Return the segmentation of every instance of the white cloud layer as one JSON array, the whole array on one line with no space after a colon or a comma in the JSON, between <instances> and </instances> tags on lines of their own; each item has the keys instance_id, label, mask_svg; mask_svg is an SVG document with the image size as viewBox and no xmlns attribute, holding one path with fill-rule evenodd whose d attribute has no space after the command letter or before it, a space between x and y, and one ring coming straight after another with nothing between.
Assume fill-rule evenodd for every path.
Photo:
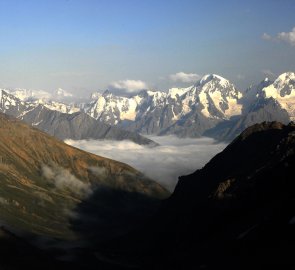
<instances>
[{"instance_id":1,"label":"white cloud layer","mask_svg":"<svg viewBox=\"0 0 295 270\"><path fill-rule=\"evenodd\" d=\"M288 43L292 46L295 46L295 27L293 27L293 29L289 32L281 32L276 35L276 37L272 37L272 36L266 33L262 33L264 34L260 37L265 40L276 41L282 41Z\"/></svg>"},{"instance_id":2,"label":"white cloud layer","mask_svg":"<svg viewBox=\"0 0 295 270\"><path fill-rule=\"evenodd\" d=\"M132 80L126 79L128 80L122 80L114 82L113 81L110 85L110 88L120 90L122 90L128 93L131 93L136 92L140 90L146 89L148 88L147 84L143 81L139 80Z\"/></svg>"},{"instance_id":3,"label":"white cloud layer","mask_svg":"<svg viewBox=\"0 0 295 270\"><path fill-rule=\"evenodd\" d=\"M282 32L277 34L277 38L280 40L284 41L288 43L292 46L295 46L295 28L294 26L291 32Z\"/></svg>"},{"instance_id":4,"label":"white cloud layer","mask_svg":"<svg viewBox=\"0 0 295 270\"><path fill-rule=\"evenodd\" d=\"M156 137L148 137L160 144L160 146L153 148L151 148L136 144L130 141L84 140L77 141L71 140L66 140L65 142L73 146L93 153L102 156L117 160L128 164L142 172L149 177L163 185L171 191L173 191L179 176L189 174L202 167L216 154L224 149L226 145L224 144L216 144L213 139L205 138L196 139L188 138L178 138L174 136L158 136Z\"/></svg>"},{"instance_id":5,"label":"white cloud layer","mask_svg":"<svg viewBox=\"0 0 295 270\"><path fill-rule=\"evenodd\" d=\"M58 166L50 167L46 165L42 165L42 175L47 179L52 181L55 186L56 190L62 190L67 189L74 193L75 194L84 197L88 196L91 192L91 187L89 183L85 183L78 179L73 175L71 174L69 170L63 168Z\"/></svg>"},{"instance_id":6,"label":"white cloud layer","mask_svg":"<svg viewBox=\"0 0 295 270\"><path fill-rule=\"evenodd\" d=\"M195 82L199 79L200 79L200 75L192 73L189 73L179 72L175 74L172 74L169 76L172 81L178 81L186 83L190 83Z\"/></svg>"}]
</instances>

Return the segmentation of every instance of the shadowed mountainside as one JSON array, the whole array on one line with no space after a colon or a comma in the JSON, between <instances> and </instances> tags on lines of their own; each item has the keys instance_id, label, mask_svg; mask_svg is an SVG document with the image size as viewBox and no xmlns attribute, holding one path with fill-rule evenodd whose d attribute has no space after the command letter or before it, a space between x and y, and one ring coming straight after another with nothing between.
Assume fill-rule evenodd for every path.
<instances>
[{"instance_id":1,"label":"shadowed mountainside","mask_svg":"<svg viewBox=\"0 0 295 270\"><path fill-rule=\"evenodd\" d=\"M169 200L165 212L164 227L173 224L169 231L175 233L174 252L179 251L174 261L175 265L188 266L192 264L200 268L205 265L207 269L265 269L271 266L284 267L294 265L292 251L295 247L295 229L293 223L295 212L294 200L295 196L294 168L295 164L295 126L291 124L286 126L277 122L268 123L264 122L248 128L221 153L217 155L202 169L188 176L181 177L173 195Z\"/></svg>"},{"instance_id":2,"label":"shadowed mountainside","mask_svg":"<svg viewBox=\"0 0 295 270\"><path fill-rule=\"evenodd\" d=\"M190 175L181 177L172 196L166 200L165 204L159 213L144 228L108 246L110 250L116 246L118 260L133 260L142 269L268 269L274 267L288 269L294 269L293 252L295 248L295 229L294 225L295 209L294 201L295 195L294 169L295 165L295 124L284 125L278 122L265 122L253 126L247 129L228 146L224 151L217 155L203 168ZM120 256L120 247L124 256Z\"/></svg>"},{"instance_id":3,"label":"shadowed mountainside","mask_svg":"<svg viewBox=\"0 0 295 270\"><path fill-rule=\"evenodd\" d=\"M181 177L172 196L165 200L159 209L159 200L169 195L162 187L145 178L127 165L92 155L66 145L14 119L1 115L1 124L0 128L2 161L1 178L3 187L0 191L1 215L7 222L12 220L26 229L24 224L35 223L29 227L31 232L61 236L56 233L52 221L62 228L63 236L71 232L81 235L85 242L85 246L73 247L68 251L73 257L72 261L65 262L53 259L49 262L58 267L65 263L67 267L73 265L87 269L177 269L268 269L272 267L294 269L293 252L295 248L295 229L294 225L295 209L294 201L295 195L294 168L295 164L295 125L291 122L288 126L278 122L266 122L252 126L246 130L229 145L224 151L217 155L203 168L190 175ZM76 184L75 189L80 186L81 193L71 190L71 186L66 187L50 178L61 179L64 167L71 171L72 180L83 179L96 188L88 194L86 187ZM45 260L54 252L49 250L45 253L28 245L29 255L41 253ZM11 237L9 243L17 250L22 240ZM19 124L23 127L21 135L14 135ZM24 171L23 178L18 177L13 174L18 171ZM62 218L54 216L64 213L64 209L71 210ZM40 220L51 219L50 225L45 226ZM30 139L34 141L34 146L27 150L29 143ZM40 191L42 195L44 205L40 204ZM48 149L41 155L45 143ZM39 177L33 174L39 167ZM55 168L56 161L63 169ZM28 157L32 157L31 162L27 162ZM32 201L39 206L34 208Z\"/></svg>"},{"instance_id":4,"label":"shadowed mountainside","mask_svg":"<svg viewBox=\"0 0 295 270\"><path fill-rule=\"evenodd\" d=\"M138 194L153 200L165 198L170 195L165 189L128 165L88 153L67 145L60 141L11 117L0 113L0 177L1 181L0 198L0 216L2 222L22 231L44 235L49 237L68 238L76 237L70 222L77 218L76 210L79 204L86 203L87 199L100 190L106 188L112 190ZM101 208L104 204L102 196L96 202ZM106 211L115 212L116 208L109 207Z\"/></svg>"},{"instance_id":5,"label":"shadowed mountainside","mask_svg":"<svg viewBox=\"0 0 295 270\"><path fill-rule=\"evenodd\" d=\"M94 139L119 140L129 140L141 145L157 146L158 144L151 140L143 136L138 133L126 130L125 129L103 123L82 112L73 113L73 114L62 113L58 111L51 110L42 105L40 105L19 118L24 121L45 132L61 140L68 139L80 140L83 139Z\"/></svg>"},{"instance_id":6,"label":"shadowed mountainside","mask_svg":"<svg viewBox=\"0 0 295 270\"><path fill-rule=\"evenodd\" d=\"M242 116L237 116L219 123L214 127L205 131L203 135L214 138L219 141L226 141L230 142L242 132L247 128L257 123L277 121L287 125L291 121L287 111L281 108L277 101L272 98L266 99L260 98L253 104L248 108L247 112L241 115Z\"/></svg>"}]
</instances>

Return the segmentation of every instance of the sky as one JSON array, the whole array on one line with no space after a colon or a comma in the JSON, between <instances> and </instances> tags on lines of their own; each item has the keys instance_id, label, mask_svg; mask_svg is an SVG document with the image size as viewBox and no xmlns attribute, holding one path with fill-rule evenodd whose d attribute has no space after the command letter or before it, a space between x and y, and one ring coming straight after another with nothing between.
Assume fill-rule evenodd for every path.
<instances>
[{"instance_id":1,"label":"sky","mask_svg":"<svg viewBox=\"0 0 295 270\"><path fill-rule=\"evenodd\" d=\"M212 138L180 138L171 135L169 136L150 136L148 137L161 145L153 148L135 143L130 141L87 140L64 140L67 144L95 154L117 160L128 164L140 171L150 178L158 182L172 192L174 189L179 176L190 174L201 168L214 156L225 148L227 144L221 143L216 143Z\"/></svg>"},{"instance_id":2,"label":"sky","mask_svg":"<svg viewBox=\"0 0 295 270\"><path fill-rule=\"evenodd\" d=\"M286 71L295 71L295 0L254 0L242 1L226 0L222 1L216 0L207 1L197 0L76 0L0 0L0 87L40 89L52 92L59 87L78 95L85 96L94 91L102 91L108 88L130 93L146 88L164 91L173 86L184 87L190 85L204 74L216 73L232 81L239 89L243 90L252 83L257 83L267 76L272 79Z\"/></svg>"}]
</instances>

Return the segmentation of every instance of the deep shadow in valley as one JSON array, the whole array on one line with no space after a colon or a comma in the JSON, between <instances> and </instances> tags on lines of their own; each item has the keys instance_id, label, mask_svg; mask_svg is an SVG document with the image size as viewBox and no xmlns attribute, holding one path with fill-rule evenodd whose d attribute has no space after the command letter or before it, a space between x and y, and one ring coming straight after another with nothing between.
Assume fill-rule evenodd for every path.
<instances>
[{"instance_id":1,"label":"deep shadow in valley","mask_svg":"<svg viewBox=\"0 0 295 270\"><path fill-rule=\"evenodd\" d=\"M145 221L153 216L157 211L161 204L160 200L138 192L130 192L101 185L97 188L95 188L93 193L86 199L79 204L77 206L74 210L73 217L71 220L71 229L79 235L83 239L91 240L91 243L101 243L125 234L141 226Z\"/></svg>"},{"instance_id":2,"label":"deep shadow in valley","mask_svg":"<svg viewBox=\"0 0 295 270\"><path fill-rule=\"evenodd\" d=\"M77 205L71 220L71 228L81 238L76 244L64 250L64 254L51 250L45 253L44 262L50 258L48 265L53 264L54 268L91 269L211 269L241 270L252 269L295 269L293 257L295 246L295 206L294 202L295 194L294 168L295 164L295 124L284 125L278 122L264 123L249 127L221 153L217 155L203 168L190 175L181 177L172 196L163 201L154 199L137 192L128 192L104 186L97 187L89 197ZM41 251L32 250L28 257L39 256Z\"/></svg>"},{"instance_id":3,"label":"deep shadow in valley","mask_svg":"<svg viewBox=\"0 0 295 270\"><path fill-rule=\"evenodd\" d=\"M102 269L139 269L141 266L128 249L129 244L128 242L133 236L134 232L141 232L146 230L147 224L151 218L157 214L163 203L162 201L138 192L130 192L112 188L105 186L100 186L95 188L93 193L76 207L71 223L71 228L78 236L79 242L78 247L73 248L69 251L72 261L84 269L97 269L98 265ZM140 251L142 246L139 242Z\"/></svg>"},{"instance_id":4,"label":"deep shadow in valley","mask_svg":"<svg viewBox=\"0 0 295 270\"><path fill-rule=\"evenodd\" d=\"M137 192L129 192L100 185L90 196L78 205L71 215L71 229L77 236L76 240L68 241L56 239L49 240L50 244L47 243L48 240L40 236L24 234L17 236L5 228L1 228L0 243L0 250L1 254L0 267L5 270L20 269L23 267L30 269L93 269L114 270L137 269L141 266L135 261L129 252L124 252L124 247L127 247L125 241L125 236L136 230L143 231L145 227L144 224L156 214L161 206L162 201ZM124 239L123 247L112 246L119 240ZM122 260L124 255L128 256Z\"/></svg>"},{"instance_id":5,"label":"deep shadow in valley","mask_svg":"<svg viewBox=\"0 0 295 270\"><path fill-rule=\"evenodd\" d=\"M255 125L244 132L220 154L216 156L201 170L187 176L181 177L173 195L161 205L161 209L142 227L125 236L109 241L101 252L106 257L116 253L115 261L131 262L141 269L263 269L275 268L294 269L293 251L295 250L295 230L294 226L295 206L294 202L295 194L294 169L295 163L295 127L292 123L287 126L274 122Z\"/></svg>"}]
</instances>

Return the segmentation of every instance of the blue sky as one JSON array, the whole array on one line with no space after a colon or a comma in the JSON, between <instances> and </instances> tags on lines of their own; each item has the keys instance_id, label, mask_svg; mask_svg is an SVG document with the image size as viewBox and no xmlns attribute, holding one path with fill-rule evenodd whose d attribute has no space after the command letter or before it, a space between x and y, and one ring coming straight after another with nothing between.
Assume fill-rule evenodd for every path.
<instances>
[{"instance_id":1,"label":"blue sky","mask_svg":"<svg viewBox=\"0 0 295 270\"><path fill-rule=\"evenodd\" d=\"M52 91L59 87L83 95L96 90L110 87L125 88L131 87L130 92L143 85L149 87L164 90L172 86L186 86L192 83L184 78L186 73L197 75L185 78L196 78L207 73L217 73L233 81L238 87L243 89L253 82L259 82L267 74L273 78L284 71L295 70L295 41L293 42L292 30L295 25L295 0L224 1L162 0L115 0L111 1L89 0L0 0L0 87L18 87L48 90ZM170 76L180 72L184 72L177 77ZM279 34L285 31L285 35Z\"/></svg>"}]
</instances>

